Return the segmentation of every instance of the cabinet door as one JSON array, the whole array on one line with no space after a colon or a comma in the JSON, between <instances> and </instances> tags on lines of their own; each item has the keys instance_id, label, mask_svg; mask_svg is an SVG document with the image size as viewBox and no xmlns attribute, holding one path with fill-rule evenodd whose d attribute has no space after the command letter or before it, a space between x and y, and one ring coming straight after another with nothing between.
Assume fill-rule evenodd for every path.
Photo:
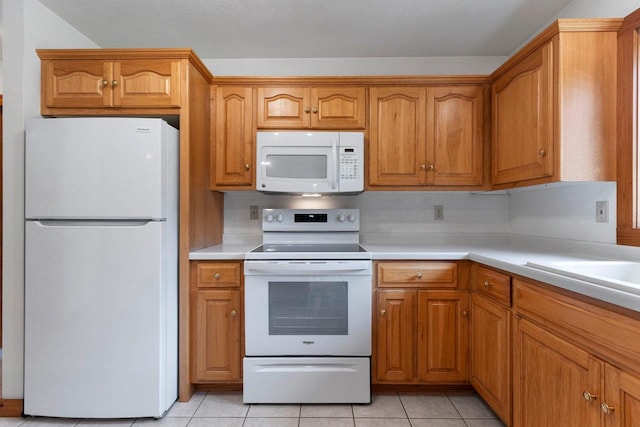
<instances>
[{"instance_id":1,"label":"cabinet door","mask_svg":"<svg viewBox=\"0 0 640 427\"><path fill-rule=\"evenodd\" d=\"M220 381L239 381L241 377L242 344L241 339L241 294L239 290L201 290L196 292L196 305L195 324L193 340L194 346L193 353L194 361L193 382Z\"/></svg>"},{"instance_id":2,"label":"cabinet door","mask_svg":"<svg viewBox=\"0 0 640 427\"><path fill-rule=\"evenodd\" d=\"M377 380L381 382L411 382L415 380L415 338L416 334L415 321L415 311L416 291L396 290L378 290L377 294L376 345L376 372Z\"/></svg>"},{"instance_id":3,"label":"cabinet door","mask_svg":"<svg viewBox=\"0 0 640 427\"><path fill-rule=\"evenodd\" d=\"M496 80L492 87L493 112L492 117L492 184L499 184L549 176L553 175L553 101L553 59L552 44L548 43L532 53L507 73Z\"/></svg>"},{"instance_id":4,"label":"cabinet door","mask_svg":"<svg viewBox=\"0 0 640 427\"><path fill-rule=\"evenodd\" d=\"M470 87L436 87L427 89L427 121L426 125L427 133L427 183L435 185L482 185L483 178L483 88L479 86Z\"/></svg>"},{"instance_id":5,"label":"cabinet door","mask_svg":"<svg viewBox=\"0 0 640 427\"><path fill-rule=\"evenodd\" d=\"M112 101L111 81L112 77L112 63L99 60L55 60L55 61L42 61L41 94L44 106L49 107L86 107L90 108L110 106Z\"/></svg>"},{"instance_id":6,"label":"cabinet door","mask_svg":"<svg viewBox=\"0 0 640 427\"><path fill-rule=\"evenodd\" d=\"M484 400L506 424L510 426L511 412L511 311L473 292L470 298L470 380L472 385Z\"/></svg>"},{"instance_id":7,"label":"cabinet door","mask_svg":"<svg viewBox=\"0 0 640 427\"><path fill-rule=\"evenodd\" d=\"M366 89L362 87L352 88L344 87L342 88L314 88L311 92L311 127L322 129L365 129Z\"/></svg>"},{"instance_id":8,"label":"cabinet door","mask_svg":"<svg viewBox=\"0 0 640 427\"><path fill-rule=\"evenodd\" d=\"M113 63L113 79L112 83L113 93L113 106L132 107L180 107L180 83L181 79L180 61L156 60L124 60Z\"/></svg>"},{"instance_id":9,"label":"cabinet door","mask_svg":"<svg viewBox=\"0 0 640 427\"><path fill-rule=\"evenodd\" d=\"M408 185L423 185L426 181L425 128L426 93L424 88L382 88L370 88L371 108L371 124L369 154L369 184L397 186Z\"/></svg>"},{"instance_id":10,"label":"cabinet door","mask_svg":"<svg viewBox=\"0 0 640 427\"><path fill-rule=\"evenodd\" d=\"M600 401L601 409L604 415L605 423L605 427L634 427L640 425L640 378L634 376L617 368L607 364L605 367L605 391L604 398Z\"/></svg>"},{"instance_id":11,"label":"cabinet door","mask_svg":"<svg viewBox=\"0 0 640 427\"><path fill-rule=\"evenodd\" d=\"M243 87L216 87L215 92L215 111L216 122L214 148L211 152L215 158L212 176L212 190L221 187L230 186L234 189L241 187L248 189L253 189L254 183L254 136L252 122L252 89Z\"/></svg>"},{"instance_id":12,"label":"cabinet door","mask_svg":"<svg viewBox=\"0 0 640 427\"><path fill-rule=\"evenodd\" d=\"M513 366L513 425L517 427L526 426L536 427L543 426L583 427L601 425L599 399L586 400L585 392L601 397L600 384L602 376L602 363L591 357L587 352L557 336L525 320L516 319L514 329Z\"/></svg>"},{"instance_id":13,"label":"cabinet door","mask_svg":"<svg viewBox=\"0 0 640 427\"><path fill-rule=\"evenodd\" d=\"M310 126L311 107L310 96L310 89L306 88L257 88L257 128L277 128L284 129L307 128Z\"/></svg>"},{"instance_id":14,"label":"cabinet door","mask_svg":"<svg viewBox=\"0 0 640 427\"><path fill-rule=\"evenodd\" d=\"M421 382L441 383L462 382L467 382L468 376L468 295L466 291L434 291L418 291L418 377Z\"/></svg>"}]
</instances>

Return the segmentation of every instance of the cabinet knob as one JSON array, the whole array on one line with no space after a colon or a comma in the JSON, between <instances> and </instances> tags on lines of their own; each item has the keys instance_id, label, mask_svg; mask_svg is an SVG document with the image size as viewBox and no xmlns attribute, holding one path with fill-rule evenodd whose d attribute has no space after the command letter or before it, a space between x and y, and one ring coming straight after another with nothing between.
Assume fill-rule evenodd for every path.
<instances>
[{"instance_id":1,"label":"cabinet knob","mask_svg":"<svg viewBox=\"0 0 640 427\"><path fill-rule=\"evenodd\" d=\"M237 315L237 313L235 309L233 310L231 310L230 315L232 317L236 317Z\"/></svg>"},{"instance_id":2,"label":"cabinet knob","mask_svg":"<svg viewBox=\"0 0 640 427\"><path fill-rule=\"evenodd\" d=\"M106 79L104 80L102 80L102 87L106 87L109 83Z\"/></svg>"},{"instance_id":3,"label":"cabinet knob","mask_svg":"<svg viewBox=\"0 0 640 427\"><path fill-rule=\"evenodd\" d=\"M249 165L248 163L244 165L244 169L247 171L251 170L250 169L250 163Z\"/></svg>"},{"instance_id":4,"label":"cabinet knob","mask_svg":"<svg viewBox=\"0 0 640 427\"><path fill-rule=\"evenodd\" d=\"M215 273L214 275L214 279L219 280L221 278L221 274L219 273Z\"/></svg>"},{"instance_id":5,"label":"cabinet knob","mask_svg":"<svg viewBox=\"0 0 640 427\"><path fill-rule=\"evenodd\" d=\"M596 399L597 397L596 395L592 394L588 391L585 390L583 393L583 396L586 401L590 402Z\"/></svg>"},{"instance_id":6,"label":"cabinet knob","mask_svg":"<svg viewBox=\"0 0 640 427\"><path fill-rule=\"evenodd\" d=\"M420 167L421 170L426 170L427 168L426 164L421 164Z\"/></svg>"},{"instance_id":7,"label":"cabinet knob","mask_svg":"<svg viewBox=\"0 0 640 427\"><path fill-rule=\"evenodd\" d=\"M421 279L423 276L421 272L419 272L416 274L416 278L418 279Z\"/></svg>"},{"instance_id":8,"label":"cabinet knob","mask_svg":"<svg viewBox=\"0 0 640 427\"><path fill-rule=\"evenodd\" d=\"M468 311L465 309L462 310L462 315L466 317L468 316Z\"/></svg>"},{"instance_id":9,"label":"cabinet knob","mask_svg":"<svg viewBox=\"0 0 640 427\"><path fill-rule=\"evenodd\" d=\"M308 107L304 107L304 111L305 113L309 113L310 112L310 108Z\"/></svg>"},{"instance_id":10,"label":"cabinet knob","mask_svg":"<svg viewBox=\"0 0 640 427\"><path fill-rule=\"evenodd\" d=\"M111 86L114 87L116 87L118 84L117 80L112 80L111 82Z\"/></svg>"},{"instance_id":11,"label":"cabinet knob","mask_svg":"<svg viewBox=\"0 0 640 427\"><path fill-rule=\"evenodd\" d=\"M539 151L539 155L540 157L544 157L546 155L546 151L543 149Z\"/></svg>"},{"instance_id":12,"label":"cabinet knob","mask_svg":"<svg viewBox=\"0 0 640 427\"><path fill-rule=\"evenodd\" d=\"M603 413L608 415L614 412L615 408L611 406L604 402L602 402L600 406L601 409Z\"/></svg>"},{"instance_id":13,"label":"cabinet knob","mask_svg":"<svg viewBox=\"0 0 640 427\"><path fill-rule=\"evenodd\" d=\"M427 167L428 170L433 171L435 169L434 164L429 164Z\"/></svg>"},{"instance_id":14,"label":"cabinet knob","mask_svg":"<svg viewBox=\"0 0 640 427\"><path fill-rule=\"evenodd\" d=\"M316 114L317 114L318 110L316 107L313 107L312 110L313 113Z\"/></svg>"},{"instance_id":15,"label":"cabinet knob","mask_svg":"<svg viewBox=\"0 0 640 427\"><path fill-rule=\"evenodd\" d=\"M383 309L380 311L380 315L382 316L385 316L386 315L386 311L387 310Z\"/></svg>"},{"instance_id":16,"label":"cabinet knob","mask_svg":"<svg viewBox=\"0 0 640 427\"><path fill-rule=\"evenodd\" d=\"M484 282L484 287L488 288L490 285L491 284L487 281Z\"/></svg>"}]
</instances>

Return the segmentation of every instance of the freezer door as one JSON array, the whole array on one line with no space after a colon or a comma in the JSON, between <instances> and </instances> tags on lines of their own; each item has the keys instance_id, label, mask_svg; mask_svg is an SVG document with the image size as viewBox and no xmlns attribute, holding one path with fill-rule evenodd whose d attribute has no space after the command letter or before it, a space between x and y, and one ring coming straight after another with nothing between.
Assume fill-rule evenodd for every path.
<instances>
[{"instance_id":1,"label":"freezer door","mask_svg":"<svg viewBox=\"0 0 640 427\"><path fill-rule=\"evenodd\" d=\"M25 288L25 375L24 414L59 417L100 418L160 417L177 397L177 280L174 267L170 278L166 274L166 257L164 251L166 222L151 222L144 225L69 225L48 226L35 221L26 221Z\"/></svg>"},{"instance_id":2,"label":"freezer door","mask_svg":"<svg viewBox=\"0 0 640 427\"><path fill-rule=\"evenodd\" d=\"M133 118L61 118L57 119L32 119L27 122L25 157L25 209L27 218L167 218L167 180L172 168L177 170L177 131L159 119Z\"/></svg>"}]
</instances>

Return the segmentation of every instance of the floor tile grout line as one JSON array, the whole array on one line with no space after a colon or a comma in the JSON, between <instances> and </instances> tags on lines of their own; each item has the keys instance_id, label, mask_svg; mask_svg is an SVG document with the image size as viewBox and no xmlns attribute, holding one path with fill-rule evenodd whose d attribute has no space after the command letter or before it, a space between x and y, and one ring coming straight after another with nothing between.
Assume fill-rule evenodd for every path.
<instances>
[{"instance_id":1,"label":"floor tile grout line","mask_svg":"<svg viewBox=\"0 0 640 427\"><path fill-rule=\"evenodd\" d=\"M396 393L396 395L401 404L402 407L404 412L407 419L408 421L409 419L409 424L411 424L411 422L409 418L408 413L403 401L402 400L399 393Z\"/></svg>"}]
</instances>

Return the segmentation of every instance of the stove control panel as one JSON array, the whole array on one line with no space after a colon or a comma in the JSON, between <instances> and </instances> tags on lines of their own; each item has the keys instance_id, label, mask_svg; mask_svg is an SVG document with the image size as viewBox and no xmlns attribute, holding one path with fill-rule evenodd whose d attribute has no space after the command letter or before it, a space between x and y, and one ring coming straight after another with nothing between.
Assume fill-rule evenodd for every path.
<instances>
[{"instance_id":1,"label":"stove control panel","mask_svg":"<svg viewBox=\"0 0 640 427\"><path fill-rule=\"evenodd\" d=\"M264 209L262 217L262 227L263 231L290 231L311 232L334 231L359 231L360 221L359 209Z\"/></svg>"}]
</instances>

